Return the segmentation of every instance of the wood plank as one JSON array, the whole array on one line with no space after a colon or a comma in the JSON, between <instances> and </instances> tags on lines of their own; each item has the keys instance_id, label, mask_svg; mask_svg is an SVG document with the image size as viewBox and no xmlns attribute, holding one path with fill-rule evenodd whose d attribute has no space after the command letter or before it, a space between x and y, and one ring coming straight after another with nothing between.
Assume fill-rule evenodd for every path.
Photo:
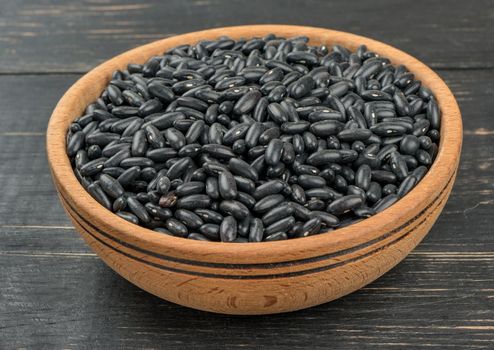
<instances>
[{"instance_id":1,"label":"wood plank","mask_svg":"<svg viewBox=\"0 0 494 350\"><path fill-rule=\"evenodd\" d=\"M84 72L100 62L130 48L170 35L202 29L239 24L283 23L311 25L352 32L386 42L410 53L435 68L465 68L494 67L492 60L485 59L493 56L493 46L488 44L494 35L492 20L494 5L493 1L457 2L448 6L444 1L426 1L388 0L356 3L342 0L332 1L287 2L280 0L271 1L253 0L247 6L239 1L215 0L198 0L187 2L179 0L170 0L164 4L158 0L139 2L128 0L45 1L24 0L20 1L3 1L0 13L0 46L0 73L11 72Z\"/></svg>"}]
</instances>

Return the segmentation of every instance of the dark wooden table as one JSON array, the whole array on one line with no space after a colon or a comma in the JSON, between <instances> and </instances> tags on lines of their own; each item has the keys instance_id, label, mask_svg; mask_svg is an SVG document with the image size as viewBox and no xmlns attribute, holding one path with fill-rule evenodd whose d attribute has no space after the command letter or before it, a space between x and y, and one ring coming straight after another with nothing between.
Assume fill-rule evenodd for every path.
<instances>
[{"instance_id":1,"label":"dark wooden table","mask_svg":"<svg viewBox=\"0 0 494 350\"><path fill-rule=\"evenodd\" d=\"M490 1L367 1L358 5L350 1L237 1L205 0L185 1L69 0L3 0L0 5L0 212L0 349L25 348L46 349L107 348L197 348L338 349L387 348L494 349L494 3ZM426 239L404 262L380 279L359 291L334 302L295 313L260 317L231 317L190 310L161 300L138 289L114 273L93 254L74 230L60 205L51 181L45 154L45 130L50 113L63 92L90 68L122 51L165 36L204 28L248 23L282 23L321 26L357 33L386 42L406 51L428 64L444 78L455 94L462 109L465 133L461 167L453 193L440 218Z\"/></svg>"}]
</instances>

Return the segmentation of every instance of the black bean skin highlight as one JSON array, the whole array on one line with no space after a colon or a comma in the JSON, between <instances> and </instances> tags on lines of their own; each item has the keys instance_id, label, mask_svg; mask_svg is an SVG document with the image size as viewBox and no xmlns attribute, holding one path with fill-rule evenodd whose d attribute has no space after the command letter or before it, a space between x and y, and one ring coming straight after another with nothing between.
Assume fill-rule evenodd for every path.
<instances>
[{"instance_id":1,"label":"black bean skin highlight","mask_svg":"<svg viewBox=\"0 0 494 350\"><path fill-rule=\"evenodd\" d=\"M275 241L309 236L338 229L383 211L408 194L425 175L437 155L440 136L441 109L433 94L403 66L395 67L386 59L361 46L353 53L339 45L331 48L311 46L305 37L288 39L271 35L246 41L236 41L225 38L203 42L197 45L184 45L152 58L142 65L130 63L126 70L116 71L99 99L88 106L84 114L69 125L65 148L78 180L101 205L127 221L166 234L202 241L231 242L252 242Z\"/></svg>"}]
</instances>

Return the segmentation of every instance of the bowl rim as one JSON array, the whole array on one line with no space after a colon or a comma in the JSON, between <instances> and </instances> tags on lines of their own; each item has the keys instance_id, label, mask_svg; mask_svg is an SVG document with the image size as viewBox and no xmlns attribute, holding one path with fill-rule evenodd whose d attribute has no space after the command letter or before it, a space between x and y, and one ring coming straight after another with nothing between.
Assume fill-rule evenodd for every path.
<instances>
[{"instance_id":1,"label":"bowl rim","mask_svg":"<svg viewBox=\"0 0 494 350\"><path fill-rule=\"evenodd\" d=\"M422 62L404 52L384 43L365 37L349 33L316 27L284 25L245 25L211 29L183 34L163 39L129 50L102 63L84 75L68 89L56 106L49 121L47 132L47 154L51 172L58 191L79 210L92 219L96 226L106 226L120 240L144 245L154 252L167 254L176 257L192 257L197 260L206 262L245 263L262 261L268 263L318 255L322 251L333 251L343 247L350 247L372 240L377 232L392 228L405 221L432 200L439 190L454 177L459 162L462 140L462 122L459 108L451 91L439 76ZM103 207L84 189L75 176L66 152L66 133L70 122L83 113L84 108L100 93L111 77L111 73L131 62L141 63L173 46L185 43L193 43L206 38L210 39L225 35L234 38L261 36L272 33L287 37L302 35L309 36L311 44L325 43L342 45L353 50L360 44L365 44L370 50L390 59L393 64L403 64L427 87L433 91L441 110L441 137L437 157L425 176L412 191L384 211L357 223L327 233L291 240L242 244L237 243L205 242L166 235L128 222Z\"/></svg>"}]
</instances>

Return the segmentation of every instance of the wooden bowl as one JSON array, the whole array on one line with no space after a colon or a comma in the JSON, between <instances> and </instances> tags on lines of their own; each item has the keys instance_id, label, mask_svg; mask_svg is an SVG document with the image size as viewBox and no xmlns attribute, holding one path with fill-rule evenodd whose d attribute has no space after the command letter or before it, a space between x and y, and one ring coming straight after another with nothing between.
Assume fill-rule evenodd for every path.
<instances>
[{"instance_id":1,"label":"wooden bowl","mask_svg":"<svg viewBox=\"0 0 494 350\"><path fill-rule=\"evenodd\" d=\"M133 49L107 61L86 74L69 89L57 105L50 120L47 135L47 151L53 178L61 201L72 222L90 247L116 272L142 289L171 302L197 309L226 314L269 314L297 310L328 302L352 292L371 282L399 263L424 237L433 225L444 206L453 186L461 151L462 127L460 112L454 97L441 78L421 62L405 53L390 46L364 37L337 31L311 27L276 25L253 25L205 30L164 39ZM442 114L441 140L437 157L429 172L413 190L397 203L380 213L359 223L325 234L285 241L242 244L203 242L164 235L127 222L104 208L89 195L75 177L66 153L66 134L69 124L82 113L86 106L97 98L106 86L114 70L125 69L129 62L142 63L149 58L177 45L227 35L235 39L243 37L263 36L270 33L288 37L303 35L310 37L310 44L340 44L352 49L363 43L371 50L390 59L395 64L403 64L436 95Z\"/></svg>"}]
</instances>

